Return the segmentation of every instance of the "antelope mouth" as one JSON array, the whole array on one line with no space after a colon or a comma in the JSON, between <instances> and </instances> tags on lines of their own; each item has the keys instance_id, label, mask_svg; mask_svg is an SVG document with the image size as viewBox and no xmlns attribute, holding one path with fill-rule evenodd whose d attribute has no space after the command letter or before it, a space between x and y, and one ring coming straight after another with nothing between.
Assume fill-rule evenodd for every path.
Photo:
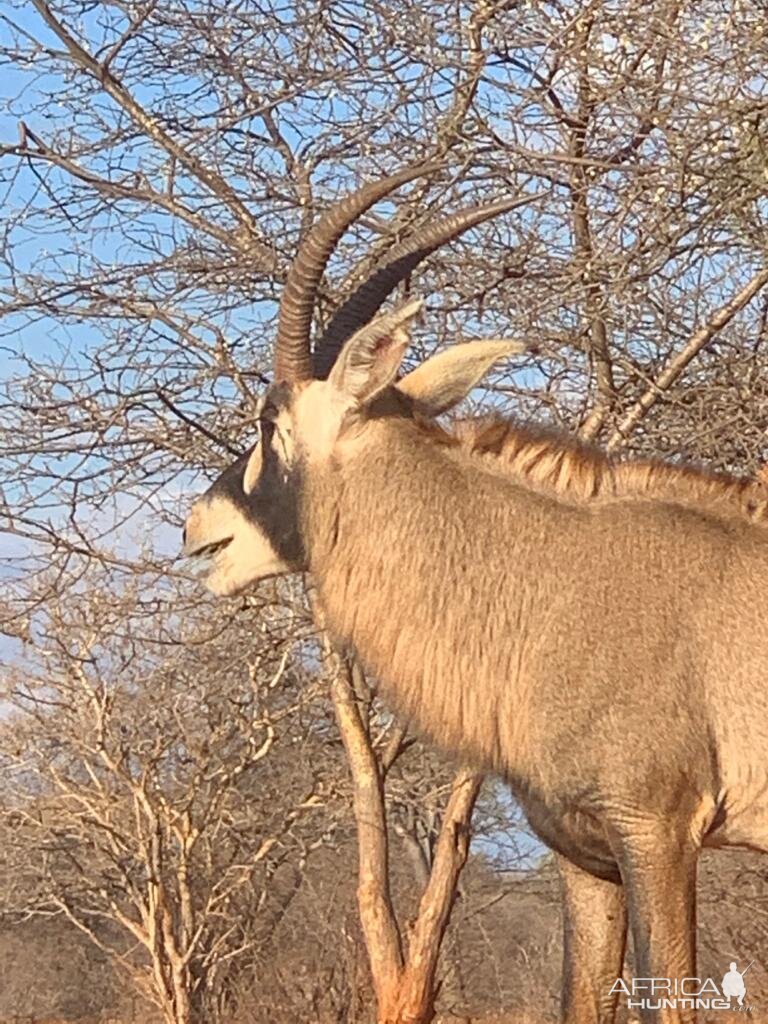
<instances>
[{"instance_id":1,"label":"antelope mouth","mask_svg":"<svg viewBox=\"0 0 768 1024\"><path fill-rule=\"evenodd\" d=\"M233 536L228 536L220 540L202 545L187 553L189 557L198 558L212 558L227 547L233 540Z\"/></svg>"}]
</instances>

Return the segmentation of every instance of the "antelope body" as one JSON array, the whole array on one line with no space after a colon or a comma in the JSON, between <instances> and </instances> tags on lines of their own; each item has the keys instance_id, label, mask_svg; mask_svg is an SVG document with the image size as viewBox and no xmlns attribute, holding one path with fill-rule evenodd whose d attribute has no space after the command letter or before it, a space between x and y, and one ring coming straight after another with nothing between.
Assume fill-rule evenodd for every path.
<instances>
[{"instance_id":1,"label":"antelope body","mask_svg":"<svg viewBox=\"0 0 768 1024\"><path fill-rule=\"evenodd\" d=\"M744 511L720 515L715 508L622 496L615 488L607 500L566 500L499 469L498 460L446 439L428 418L458 401L502 350L483 356L478 342L436 357L397 384L396 379L418 303L370 320L389 291L429 250L512 203L467 211L404 244L348 302L312 357L309 348L310 303L332 246L348 221L410 175L406 172L348 198L323 218L298 253L282 302L276 349L276 380L263 399L260 440L195 503L186 525L187 551L215 555L209 584L217 593L234 593L271 574L309 570L328 625L338 639L352 646L392 699L442 746L500 774L508 781L539 836L558 853L565 887L564 1019L572 1024L613 1021L628 917L633 936L637 976L677 979L695 976L695 872L702 845L740 844L768 851L768 629L768 539ZM679 1008L646 1012L648 1021L691 1022L694 1012Z\"/></svg>"}]
</instances>

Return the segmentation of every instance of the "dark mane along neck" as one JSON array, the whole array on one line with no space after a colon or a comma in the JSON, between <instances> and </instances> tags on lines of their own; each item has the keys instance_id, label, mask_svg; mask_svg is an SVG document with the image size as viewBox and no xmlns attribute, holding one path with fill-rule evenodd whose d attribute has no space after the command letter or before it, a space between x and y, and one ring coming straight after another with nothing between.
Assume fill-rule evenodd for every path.
<instances>
[{"instance_id":1,"label":"dark mane along neck","mask_svg":"<svg viewBox=\"0 0 768 1024\"><path fill-rule=\"evenodd\" d=\"M485 459L519 479L569 500L609 499L634 496L695 506L712 513L743 518L768 525L768 487L763 480L743 478L722 472L714 472L693 464L672 464L659 459L612 456L595 446L551 427L519 423L511 418L490 416L456 421L453 432L458 444L469 453Z\"/></svg>"},{"instance_id":2,"label":"dark mane along neck","mask_svg":"<svg viewBox=\"0 0 768 1024\"><path fill-rule=\"evenodd\" d=\"M457 421L455 431L458 441L467 451L475 455L492 457L496 462L533 485L548 488L564 496L584 500L604 494L615 463L603 450L574 436L545 425L523 424L511 418L489 416Z\"/></svg>"}]
</instances>

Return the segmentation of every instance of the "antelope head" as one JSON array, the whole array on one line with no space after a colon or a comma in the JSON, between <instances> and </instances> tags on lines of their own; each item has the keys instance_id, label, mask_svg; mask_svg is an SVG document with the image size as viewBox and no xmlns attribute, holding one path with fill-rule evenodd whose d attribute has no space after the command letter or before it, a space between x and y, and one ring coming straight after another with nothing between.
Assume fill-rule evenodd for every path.
<instances>
[{"instance_id":1,"label":"antelope head","mask_svg":"<svg viewBox=\"0 0 768 1024\"><path fill-rule=\"evenodd\" d=\"M421 300L411 301L392 312L376 315L387 296L431 252L473 226L530 201L531 197L466 209L430 226L393 248L380 266L361 283L339 309L312 352L310 336L316 294L328 259L345 228L377 201L403 183L436 169L436 164L407 169L379 182L368 184L330 208L304 239L289 272L280 305L275 349L274 380L261 399L255 441L249 451L227 468L190 510L184 530L185 554L210 556L213 564L206 583L215 594L234 594L267 577L307 569L307 558L301 523L301 492L308 472L364 443L377 416L436 416L460 402L497 360L526 349L522 344L506 341L474 341L456 345L426 361L399 381L395 381L410 338L410 328L421 307Z\"/></svg>"}]
</instances>

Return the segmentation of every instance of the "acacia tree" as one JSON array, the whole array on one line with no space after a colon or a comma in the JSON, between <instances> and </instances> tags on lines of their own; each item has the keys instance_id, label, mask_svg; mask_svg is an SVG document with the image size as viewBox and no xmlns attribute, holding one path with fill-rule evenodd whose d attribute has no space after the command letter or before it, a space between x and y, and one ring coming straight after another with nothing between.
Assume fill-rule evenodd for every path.
<instances>
[{"instance_id":1,"label":"acacia tree","mask_svg":"<svg viewBox=\"0 0 768 1024\"><path fill-rule=\"evenodd\" d=\"M546 357L494 378L491 401L503 394L523 411L554 420L610 445L694 456L749 472L764 460L765 396L765 100L766 32L763 5L755 0L659 0L618 4L593 0L558 3L373 4L126 4L36 0L7 10L0 59L13 89L0 161L9 212L2 230L2 315L11 365L3 400L5 530L20 557L5 628L33 634L35 614L90 562L107 566L121 587L136 575L185 574L166 560L167 544L146 545L146 522L180 525L180 492L198 490L201 470L214 471L246 443L258 391L267 380L277 297L298 238L329 200L354 182L438 154L446 168L413 186L389 220L376 210L355 227L336 255L320 298L317 320L323 321L350 287L346 274L367 253L370 266L394 241L444 209L505 192L542 192L545 197L508 222L490 224L429 261L413 284L429 292L428 332L417 338L415 355L478 329L544 343ZM352 761L356 792L374 794L380 826L390 747L376 739L391 723L368 711L365 689L342 670L333 683L337 713ZM378 937L365 928L386 1016L392 1016L408 960L387 906L386 849L361 815L361 856L375 872L363 914L385 908ZM436 946L453 893L448 885L435 903L417 1002L428 1017ZM446 818L454 842L446 876L455 880L473 800L465 798ZM477 781L458 776L456 793L470 794ZM283 592L276 598L295 613L301 602Z\"/></svg>"},{"instance_id":2,"label":"acacia tree","mask_svg":"<svg viewBox=\"0 0 768 1024\"><path fill-rule=\"evenodd\" d=\"M374 738L371 698L364 675L355 661L337 658L332 683L332 697L353 780L353 804L357 826L358 852L358 902L376 997L378 1020L383 1024L431 1020L434 1014L436 972L442 943L456 895L459 876L468 856L472 813L482 784L482 774L469 768L458 771L451 784L449 796L433 834L435 841L422 848L412 828L404 832L406 842L418 848L417 877L422 889L419 904L406 935L394 909L390 882L388 828L385 783L407 741L406 728L396 723L385 734L385 741L377 744Z\"/></svg>"},{"instance_id":3,"label":"acacia tree","mask_svg":"<svg viewBox=\"0 0 768 1024\"><path fill-rule=\"evenodd\" d=\"M61 915L90 938L169 1024L185 1024L216 1019L232 1006L231 972L243 958L254 959L271 936L297 886L275 886L274 879L289 869L299 876L311 852L331 841L338 818L328 803L334 760L322 755L322 723L306 731L317 689L289 656L293 636L265 635L258 654L246 643L234 654L207 621L193 616L177 634L172 621L148 617L138 601L93 586L78 595L49 601L34 625L34 651L6 677L2 695L8 712L0 738L4 800L2 870L4 912L18 918ZM307 755L315 743L314 757L297 759L299 748Z\"/></svg>"}]
</instances>

